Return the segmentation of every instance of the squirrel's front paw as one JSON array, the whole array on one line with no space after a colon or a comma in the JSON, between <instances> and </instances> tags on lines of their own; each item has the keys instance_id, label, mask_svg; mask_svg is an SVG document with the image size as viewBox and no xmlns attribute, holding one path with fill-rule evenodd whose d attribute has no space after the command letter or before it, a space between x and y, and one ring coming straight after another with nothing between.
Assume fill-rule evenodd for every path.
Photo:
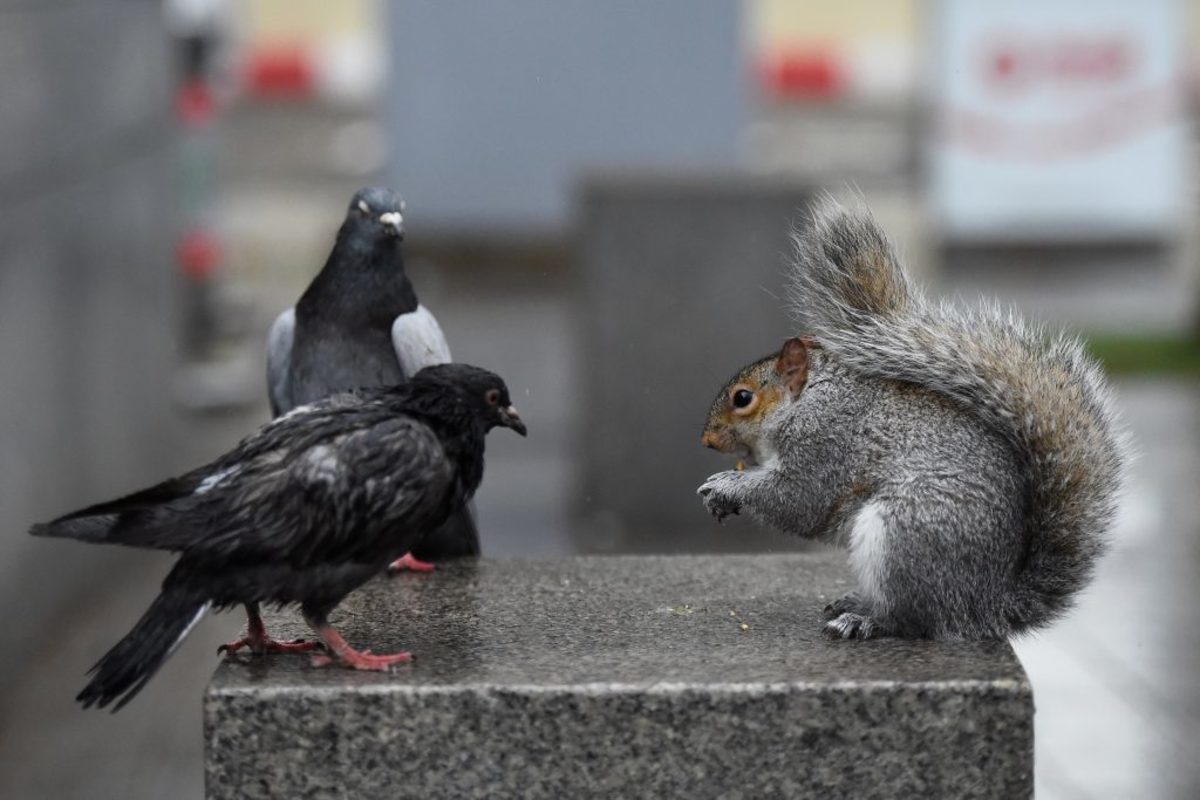
<instances>
[{"instance_id":1,"label":"squirrel's front paw","mask_svg":"<svg viewBox=\"0 0 1200 800\"><path fill-rule=\"evenodd\" d=\"M738 514L743 504L741 497L741 489L746 476L744 471L730 470L710 476L698 489L697 494L701 497L706 510L720 522L730 515Z\"/></svg>"}]
</instances>

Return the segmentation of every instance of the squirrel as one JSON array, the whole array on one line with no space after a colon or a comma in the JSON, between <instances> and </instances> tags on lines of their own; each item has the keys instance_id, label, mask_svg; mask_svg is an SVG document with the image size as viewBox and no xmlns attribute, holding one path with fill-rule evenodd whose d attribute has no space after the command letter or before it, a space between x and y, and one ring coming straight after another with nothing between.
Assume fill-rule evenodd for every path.
<instances>
[{"instance_id":1,"label":"squirrel","mask_svg":"<svg viewBox=\"0 0 1200 800\"><path fill-rule=\"evenodd\" d=\"M718 393L708 413L701 444L749 460L749 467L716 473L697 489L707 510L720 521L743 510L775 529L846 545L859 588L825 607L824 634L836 638L1002 639L1046 626L1070 608L1104 551L1129 453L1109 384L1076 337L1052 335L989 302L971 311L930 301L911 283L880 226L866 209L849 211L827 199L817 204L809 230L794 235L797 257L790 276L789 305L804 334L786 341L779 352L742 368Z\"/></svg>"}]
</instances>

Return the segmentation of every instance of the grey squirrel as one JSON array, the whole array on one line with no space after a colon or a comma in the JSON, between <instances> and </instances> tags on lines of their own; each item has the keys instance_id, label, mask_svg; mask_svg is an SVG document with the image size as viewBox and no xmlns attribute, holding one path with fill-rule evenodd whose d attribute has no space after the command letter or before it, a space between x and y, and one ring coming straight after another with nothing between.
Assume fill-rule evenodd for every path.
<instances>
[{"instance_id":1,"label":"grey squirrel","mask_svg":"<svg viewBox=\"0 0 1200 800\"><path fill-rule=\"evenodd\" d=\"M718 393L710 408L702 444L747 458L752 465L712 475L697 491L718 521L742 510L784 532L845 543L859 589L825 607L825 633L835 638L912 637L942 639L1002 638L1047 625L1069 609L1105 548L1128 453L1109 385L1074 337L1051 336L990 304L971 311L929 301L913 286L869 211L848 211L827 200L818 206L810 230L796 237L798 255L791 277L790 304L805 336L787 340L780 352L742 368Z\"/></svg>"}]
</instances>

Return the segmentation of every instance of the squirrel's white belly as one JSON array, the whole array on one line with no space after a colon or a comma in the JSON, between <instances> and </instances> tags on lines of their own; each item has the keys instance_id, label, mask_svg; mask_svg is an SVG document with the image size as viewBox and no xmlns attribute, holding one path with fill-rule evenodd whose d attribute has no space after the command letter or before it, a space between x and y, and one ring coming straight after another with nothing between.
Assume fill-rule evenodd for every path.
<instances>
[{"instance_id":1,"label":"squirrel's white belly","mask_svg":"<svg viewBox=\"0 0 1200 800\"><path fill-rule=\"evenodd\" d=\"M885 562L887 555L887 527L882 512L882 504L875 502L869 502L863 506L855 518L849 537L849 562L858 579L860 592L868 599L877 604L886 605L883 587Z\"/></svg>"}]
</instances>

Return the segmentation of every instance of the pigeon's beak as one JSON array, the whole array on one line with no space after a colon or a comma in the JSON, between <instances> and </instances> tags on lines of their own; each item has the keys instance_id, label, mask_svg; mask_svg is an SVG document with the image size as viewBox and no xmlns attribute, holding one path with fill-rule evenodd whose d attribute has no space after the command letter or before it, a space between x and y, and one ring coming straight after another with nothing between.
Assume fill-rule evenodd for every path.
<instances>
[{"instance_id":1,"label":"pigeon's beak","mask_svg":"<svg viewBox=\"0 0 1200 800\"><path fill-rule=\"evenodd\" d=\"M514 406L510 405L499 410L499 414L502 425L511 429L522 436L527 436L527 429Z\"/></svg>"},{"instance_id":2,"label":"pigeon's beak","mask_svg":"<svg viewBox=\"0 0 1200 800\"><path fill-rule=\"evenodd\" d=\"M401 213L396 211L382 213L378 219L387 232L392 236L403 238L403 219Z\"/></svg>"}]
</instances>

